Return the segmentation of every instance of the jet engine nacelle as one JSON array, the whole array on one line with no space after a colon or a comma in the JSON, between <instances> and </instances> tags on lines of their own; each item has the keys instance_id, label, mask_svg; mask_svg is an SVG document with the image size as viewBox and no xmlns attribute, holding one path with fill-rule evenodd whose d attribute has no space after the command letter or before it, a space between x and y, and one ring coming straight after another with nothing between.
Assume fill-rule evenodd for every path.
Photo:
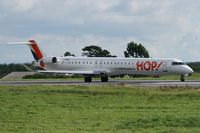
<instances>
[{"instance_id":1,"label":"jet engine nacelle","mask_svg":"<svg viewBox=\"0 0 200 133\"><path fill-rule=\"evenodd\" d=\"M49 57L45 59L44 60L45 63L56 64L59 62L57 57Z\"/></svg>"},{"instance_id":2,"label":"jet engine nacelle","mask_svg":"<svg viewBox=\"0 0 200 133\"><path fill-rule=\"evenodd\" d=\"M52 63L55 64L58 62L57 58L55 57L52 58Z\"/></svg>"}]
</instances>

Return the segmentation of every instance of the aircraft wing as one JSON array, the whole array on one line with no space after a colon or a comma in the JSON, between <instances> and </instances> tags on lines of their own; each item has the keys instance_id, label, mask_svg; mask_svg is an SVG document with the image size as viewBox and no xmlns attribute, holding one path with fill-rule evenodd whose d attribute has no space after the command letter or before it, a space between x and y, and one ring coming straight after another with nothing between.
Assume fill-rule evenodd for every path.
<instances>
[{"instance_id":1,"label":"aircraft wing","mask_svg":"<svg viewBox=\"0 0 200 133\"><path fill-rule=\"evenodd\" d=\"M39 70L36 72L43 73L47 73L62 74L73 74L88 75L95 75L108 74L108 72L106 71L66 71L52 70Z\"/></svg>"}]
</instances>

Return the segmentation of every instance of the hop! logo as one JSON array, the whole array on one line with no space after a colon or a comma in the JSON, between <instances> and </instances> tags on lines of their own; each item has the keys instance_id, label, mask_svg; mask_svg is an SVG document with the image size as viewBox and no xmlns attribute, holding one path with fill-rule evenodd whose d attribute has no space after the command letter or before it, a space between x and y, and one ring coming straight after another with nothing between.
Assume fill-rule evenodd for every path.
<instances>
[{"instance_id":1,"label":"hop! logo","mask_svg":"<svg viewBox=\"0 0 200 133\"><path fill-rule=\"evenodd\" d=\"M158 71L160 67L163 63L164 62L157 63L159 62L151 61L144 61L146 62L142 61L140 62L139 60L136 64L137 68L135 69L139 70L154 71Z\"/></svg>"}]
</instances>

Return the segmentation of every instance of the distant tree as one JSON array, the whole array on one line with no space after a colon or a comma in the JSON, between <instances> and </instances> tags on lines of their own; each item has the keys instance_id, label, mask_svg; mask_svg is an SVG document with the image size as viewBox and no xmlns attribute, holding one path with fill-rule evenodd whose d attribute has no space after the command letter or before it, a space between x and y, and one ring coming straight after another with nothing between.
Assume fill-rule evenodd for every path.
<instances>
[{"instance_id":1,"label":"distant tree","mask_svg":"<svg viewBox=\"0 0 200 133\"><path fill-rule=\"evenodd\" d=\"M76 56L68 51L66 52L65 52L64 56L74 56L74 57Z\"/></svg>"},{"instance_id":2,"label":"distant tree","mask_svg":"<svg viewBox=\"0 0 200 133\"><path fill-rule=\"evenodd\" d=\"M93 45L89 46L87 46L82 49L83 53L82 54L83 56L92 57L116 57L118 56L112 55L111 55L109 51L101 48L101 47Z\"/></svg>"},{"instance_id":3,"label":"distant tree","mask_svg":"<svg viewBox=\"0 0 200 133\"><path fill-rule=\"evenodd\" d=\"M186 64L188 65L196 72L200 73L200 62L190 62Z\"/></svg>"},{"instance_id":4,"label":"distant tree","mask_svg":"<svg viewBox=\"0 0 200 133\"><path fill-rule=\"evenodd\" d=\"M124 55L127 59L129 57L129 53L126 51L124 51Z\"/></svg>"},{"instance_id":5,"label":"distant tree","mask_svg":"<svg viewBox=\"0 0 200 133\"><path fill-rule=\"evenodd\" d=\"M141 44L138 44L134 42L129 42L131 43L128 43L126 51L124 51L124 53L125 57L129 57L140 58L149 58L149 53L145 47Z\"/></svg>"}]
</instances>

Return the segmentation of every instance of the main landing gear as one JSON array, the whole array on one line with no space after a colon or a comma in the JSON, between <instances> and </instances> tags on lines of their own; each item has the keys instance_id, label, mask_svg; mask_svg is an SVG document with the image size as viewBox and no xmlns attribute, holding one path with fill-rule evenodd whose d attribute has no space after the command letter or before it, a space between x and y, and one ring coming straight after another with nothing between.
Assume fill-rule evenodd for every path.
<instances>
[{"instance_id":1,"label":"main landing gear","mask_svg":"<svg viewBox=\"0 0 200 133\"><path fill-rule=\"evenodd\" d=\"M92 77L93 76L89 75L84 77L84 81L90 83L88 82L92 82ZM108 76L102 76L101 78L101 82L108 82Z\"/></svg>"},{"instance_id":2,"label":"main landing gear","mask_svg":"<svg viewBox=\"0 0 200 133\"><path fill-rule=\"evenodd\" d=\"M85 82L91 82L92 80L92 76L85 76L84 79Z\"/></svg>"},{"instance_id":3,"label":"main landing gear","mask_svg":"<svg viewBox=\"0 0 200 133\"><path fill-rule=\"evenodd\" d=\"M102 76L101 79L102 82L108 82L108 76Z\"/></svg>"}]
</instances>

